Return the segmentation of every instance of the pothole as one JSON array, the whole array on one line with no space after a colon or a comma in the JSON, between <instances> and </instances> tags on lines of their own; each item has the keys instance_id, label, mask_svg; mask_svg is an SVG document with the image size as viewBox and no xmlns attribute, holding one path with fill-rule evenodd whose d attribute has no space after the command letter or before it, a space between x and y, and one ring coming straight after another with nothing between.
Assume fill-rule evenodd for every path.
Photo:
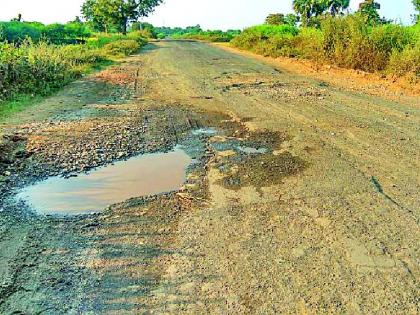
<instances>
[{"instance_id":1,"label":"pothole","mask_svg":"<svg viewBox=\"0 0 420 315\"><path fill-rule=\"evenodd\" d=\"M237 147L240 152L247 154L265 154L269 151L268 150L267 148L258 148L242 146L239 146Z\"/></svg>"},{"instance_id":2,"label":"pothole","mask_svg":"<svg viewBox=\"0 0 420 315\"><path fill-rule=\"evenodd\" d=\"M172 151L167 153L144 154L124 161L117 162L111 165L94 170L88 173L66 179L62 177L52 177L46 180L25 188L16 196L17 200L22 200L38 213L56 215L73 215L95 213L105 210L109 206L136 197L141 197L176 191L185 183L187 167L192 163L191 157L179 147Z\"/></svg>"}]
</instances>

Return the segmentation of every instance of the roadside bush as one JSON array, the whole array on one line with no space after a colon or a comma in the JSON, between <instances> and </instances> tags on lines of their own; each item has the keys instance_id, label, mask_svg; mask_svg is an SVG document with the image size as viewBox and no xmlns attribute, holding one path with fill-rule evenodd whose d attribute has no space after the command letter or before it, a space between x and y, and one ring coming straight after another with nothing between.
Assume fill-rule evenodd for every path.
<instances>
[{"instance_id":1,"label":"roadside bush","mask_svg":"<svg viewBox=\"0 0 420 315\"><path fill-rule=\"evenodd\" d=\"M118 36L123 39L115 40L116 36L111 37L114 41L109 42L100 48L97 42L92 45L52 45L46 42L42 42L35 43L30 40L25 40L18 44L0 43L0 102L11 99L20 94L32 95L33 94L46 95L59 88L78 77L90 69L92 66L115 57L125 56L136 52L141 46L145 44L145 40L138 34L132 34L129 36ZM100 39L102 45L104 41Z\"/></svg>"},{"instance_id":2,"label":"roadside bush","mask_svg":"<svg viewBox=\"0 0 420 315\"><path fill-rule=\"evenodd\" d=\"M139 30L134 33L136 33L142 37L142 38L155 39L157 38L157 36L153 30L154 29L146 28L148 29ZM130 32L129 36L131 34Z\"/></svg>"},{"instance_id":3,"label":"roadside bush","mask_svg":"<svg viewBox=\"0 0 420 315\"><path fill-rule=\"evenodd\" d=\"M311 59L317 62L322 62L324 58L323 41L324 43L324 35L319 29L313 28L304 28L300 30L298 35L293 38L292 43L293 53L288 56L291 57L298 57L307 59Z\"/></svg>"},{"instance_id":4,"label":"roadside bush","mask_svg":"<svg viewBox=\"0 0 420 315\"><path fill-rule=\"evenodd\" d=\"M72 66L71 62L65 60L61 47L51 46L44 42L34 44L29 41L25 41L21 46L17 47L12 44L0 44L0 100L5 100L19 93L30 94L37 93L43 95L50 93L54 89L60 87L76 77L76 75L72 70Z\"/></svg>"},{"instance_id":5,"label":"roadside bush","mask_svg":"<svg viewBox=\"0 0 420 315\"><path fill-rule=\"evenodd\" d=\"M75 65L79 65L92 64L99 63L107 60L107 56L103 50L94 48L95 49L90 49L84 45L66 45L68 46L63 46L61 50L63 54L63 58L68 61Z\"/></svg>"},{"instance_id":6,"label":"roadside bush","mask_svg":"<svg viewBox=\"0 0 420 315\"><path fill-rule=\"evenodd\" d=\"M282 54L274 51L277 49L281 50L285 44L289 44L289 40L298 34L299 30L295 27L290 25L260 25L252 27L246 29L232 40L232 44L238 48L250 50L259 53L275 57Z\"/></svg>"},{"instance_id":7,"label":"roadside bush","mask_svg":"<svg viewBox=\"0 0 420 315\"><path fill-rule=\"evenodd\" d=\"M138 42L135 40L131 40L126 39L122 40L117 40L117 41L106 44L103 48L104 52L108 55L115 56L124 55L126 56L134 53L139 50L140 46Z\"/></svg>"},{"instance_id":8,"label":"roadside bush","mask_svg":"<svg viewBox=\"0 0 420 315\"><path fill-rule=\"evenodd\" d=\"M343 67L358 69L371 72L384 70L388 64L391 53L395 50L400 52L409 44L413 42L413 34L405 27L390 24L374 27L369 26L361 16L357 15L334 18L331 17L324 20L321 27L324 37L324 51L327 61Z\"/></svg>"},{"instance_id":9,"label":"roadside bush","mask_svg":"<svg viewBox=\"0 0 420 315\"><path fill-rule=\"evenodd\" d=\"M387 73L394 74L398 76L408 76L412 81L417 82L420 80L420 41L414 46L409 46L405 47L403 51L394 50L390 57L390 60L387 69Z\"/></svg>"},{"instance_id":10,"label":"roadside bush","mask_svg":"<svg viewBox=\"0 0 420 315\"><path fill-rule=\"evenodd\" d=\"M276 50L283 50L285 45L290 45L290 40L300 32L296 27L289 25L260 25L246 29L232 41L233 45L239 48L249 50L266 55L273 56L279 56L283 54L280 52L276 52Z\"/></svg>"},{"instance_id":11,"label":"roadside bush","mask_svg":"<svg viewBox=\"0 0 420 315\"><path fill-rule=\"evenodd\" d=\"M224 32L220 30L215 30L217 31L202 31L187 33L177 33L170 36L174 39L190 39L206 41L213 42L229 42L238 35L240 34L240 31L236 30L230 30L226 32Z\"/></svg>"},{"instance_id":12,"label":"roadside bush","mask_svg":"<svg viewBox=\"0 0 420 315\"><path fill-rule=\"evenodd\" d=\"M109 44L114 43L118 41L131 40L136 41L140 46L144 45L146 41L141 32L137 31L130 33L126 35L119 34L103 33L99 33L95 34L95 36L88 39L87 44L88 48L100 48L104 47Z\"/></svg>"},{"instance_id":13,"label":"roadside bush","mask_svg":"<svg viewBox=\"0 0 420 315\"><path fill-rule=\"evenodd\" d=\"M280 56L306 58L319 62L334 64L342 67L372 72L380 72L393 73L400 76L408 71L413 77L418 77L419 57L420 25L408 27L392 24L370 26L363 17L358 14L341 17L326 17L320 20L320 29L307 27L298 29L292 26L284 25L277 26L267 25L256 26L246 29L238 36L232 40L232 44L241 49L249 50L262 55L276 57ZM401 59L401 65L398 64L398 59Z\"/></svg>"}]
</instances>

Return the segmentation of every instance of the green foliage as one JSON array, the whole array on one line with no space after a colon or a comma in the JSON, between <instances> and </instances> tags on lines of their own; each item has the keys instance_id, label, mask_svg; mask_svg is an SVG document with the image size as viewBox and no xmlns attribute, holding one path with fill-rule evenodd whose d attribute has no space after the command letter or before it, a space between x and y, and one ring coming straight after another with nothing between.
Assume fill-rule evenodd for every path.
<instances>
[{"instance_id":1,"label":"green foliage","mask_svg":"<svg viewBox=\"0 0 420 315\"><path fill-rule=\"evenodd\" d=\"M11 44L4 44L0 45L0 72L3 74L0 77L0 100L4 100L9 98L18 93L30 94L34 93L47 94L52 90L68 82L75 77L71 67L71 63L67 61L59 47L49 45L43 42L37 44L27 41L18 47Z\"/></svg>"},{"instance_id":2,"label":"green foliage","mask_svg":"<svg viewBox=\"0 0 420 315\"><path fill-rule=\"evenodd\" d=\"M203 31L200 25L195 25L197 26L189 26L185 28L175 27L176 28L166 27L155 27L154 29L155 33L160 34L164 34L166 38L167 37L181 37L182 35L189 34L197 34Z\"/></svg>"},{"instance_id":3,"label":"green foliage","mask_svg":"<svg viewBox=\"0 0 420 315\"><path fill-rule=\"evenodd\" d=\"M132 54L145 44L145 40L136 31L126 36L120 35L110 36L100 35L96 38L88 41L87 45L53 45L44 41L35 43L29 39L23 41L18 44L0 43L0 102L16 98L22 95L46 95L68 83L87 71L92 67L117 57Z\"/></svg>"},{"instance_id":4,"label":"green foliage","mask_svg":"<svg viewBox=\"0 0 420 315\"><path fill-rule=\"evenodd\" d=\"M380 25L376 27L371 27L361 15L353 15L343 18L330 18L325 20L322 25L322 29L324 36L324 49L325 57L329 62L337 64L340 66L367 71L380 71L385 69L389 61L391 53L395 50L402 51L407 45L411 44L415 41L414 34L408 28L397 25Z\"/></svg>"},{"instance_id":5,"label":"green foliage","mask_svg":"<svg viewBox=\"0 0 420 315\"><path fill-rule=\"evenodd\" d=\"M226 32L224 32L220 30L215 30L213 31L203 31L187 33L176 33L171 36L171 38L176 39L190 39L206 41L215 42L229 42L236 36L241 32L238 30L230 30Z\"/></svg>"},{"instance_id":6,"label":"green foliage","mask_svg":"<svg viewBox=\"0 0 420 315\"><path fill-rule=\"evenodd\" d=\"M278 13L276 14L272 14L268 15L265 21L265 24L272 25L279 25L286 24L285 22L285 18L284 14Z\"/></svg>"},{"instance_id":7,"label":"green foliage","mask_svg":"<svg viewBox=\"0 0 420 315\"><path fill-rule=\"evenodd\" d=\"M126 35L129 22L137 22L140 17L146 16L154 10L154 8L160 4L163 0L86 0L82 7L82 12L85 18L93 25L96 30L108 32L110 29L114 28Z\"/></svg>"},{"instance_id":8,"label":"green foliage","mask_svg":"<svg viewBox=\"0 0 420 315\"><path fill-rule=\"evenodd\" d=\"M292 26L296 26L300 19L299 16L298 16L294 14L287 14L285 17L285 24L292 25Z\"/></svg>"},{"instance_id":9,"label":"green foliage","mask_svg":"<svg viewBox=\"0 0 420 315\"><path fill-rule=\"evenodd\" d=\"M127 39L125 40L120 40L106 44L103 48L106 54L109 55L115 56L128 55L135 53L140 48L139 43L135 40L131 39Z\"/></svg>"},{"instance_id":10,"label":"green foliage","mask_svg":"<svg viewBox=\"0 0 420 315\"><path fill-rule=\"evenodd\" d=\"M39 41L42 37L45 30L45 26L40 23L25 23L14 21L10 22L0 22L0 41L6 41L10 43L19 43L23 41L27 38L31 38L34 41Z\"/></svg>"},{"instance_id":11,"label":"green foliage","mask_svg":"<svg viewBox=\"0 0 420 315\"><path fill-rule=\"evenodd\" d=\"M273 51L272 45L276 45L279 46L279 42L285 43L299 33L299 31L296 27L288 25L280 25L276 26L272 25L259 25L246 29L238 36L233 39L232 43L237 47L244 49L262 52L265 51L264 55L268 55L267 51ZM270 47L266 49L261 48L267 44L270 44ZM273 43L274 40L277 43Z\"/></svg>"},{"instance_id":12,"label":"green foliage","mask_svg":"<svg viewBox=\"0 0 420 315\"><path fill-rule=\"evenodd\" d=\"M409 27L391 24L372 26L366 21L365 17L359 13L353 15L342 17L327 16L322 19L320 29L304 27L299 29L285 25L275 26L266 25L253 27L246 29L232 41L233 45L239 48L249 50L263 55L276 57L281 56L306 58L320 62L325 62L343 67L373 72L379 71L401 75L408 72L414 77L419 78L419 67L420 25ZM398 57L403 61L398 66Z\"/></svg>"},{"instance_id":13,"label":"green foliage","mask_svg":"<svg viewBox=\"0 0 420 315\"><path fill-rule=\"evenodd\" d=\"M419 23L420 25L420 0L412 0L412 2L416 11L417 11L417 15L416 13L415 18L416 23Z\"/></svg>"},{"instance_id":14,"label":"green foliage","mask_svg":"<svg viewBox=\"0 0 420 315\"><path fill-rule=\"evenodd\" d=\"M299 20L299 16L292 14L287 14L286 16L283 14L271 14L265 19L265 24L270 25L280 25L287 24L292 26L296 26Z\"/></svg>"},{"instance_id":15,"label":"green foliage","mask_svg":"<svg viewBox=\"0 0 420 315\"><path fill-rule=\"evenodd\" d=\"M162 39L166 38L181 39L187 39L200 40L214 42L230 42L236 35L240 34L240 30L229 30L225 32L220 30L211 30L205 31L201 29L200 24L195 26L190 26L185 28L155 27L153 31L157 34L157 38Z\"/></svg>"},{"instance_id":16,"label":"green foliage","mask_svg":"<svg viewBox=\"0 0 420 315\"><path fill-rule=\"evenodd\" d=\"M14 21L10 22L0 22L0 41L6 41L10 43L20 43L29 37L34 43L42 40L57 44L75 43L90 36L90 32L85 24L76 22L72 22L65 24L56 24L46 25L36 22L21 22Z\"/></svg>"},{"instance_id":17,"label":"green foliage","mask_svg":"<svg viewBox=\"0 0 420 315\"><path fill-rule=\"evenodd\" d=\"M394 74L398 76L409 76L412 81L417 82L420 78L420 40L414 45L409 45L401 51L395 50L391 54L389 63L387 67L387 72Z\"/></svg>"},{"instance_id":18,"label":"green foliage","mask_svg":"<svg viewBox=\"0 0 420 315\"><path fill-rule=\"evenodd\" d=\"M304 26L320 26L318 17L322 15L329 14L332 16L335 16L343 13L344 10L348 8L350 4L350 0L293 0L293 7L295 11L299 16Z\"/></svg>"},{"instance_id":19,"label":"green foliage","mask_svg":"<svg viewBox=\"0 0 420 315\"><path fill-rule=\"evenodd\" d=\"M376 2L373 0L365 0L364 2L360 3L359 8L359 13L364 17L367 24L372 25L376 25L381 24L382 20L378 12L380 8L380 4Z\"/></svg>"}]
</instances>

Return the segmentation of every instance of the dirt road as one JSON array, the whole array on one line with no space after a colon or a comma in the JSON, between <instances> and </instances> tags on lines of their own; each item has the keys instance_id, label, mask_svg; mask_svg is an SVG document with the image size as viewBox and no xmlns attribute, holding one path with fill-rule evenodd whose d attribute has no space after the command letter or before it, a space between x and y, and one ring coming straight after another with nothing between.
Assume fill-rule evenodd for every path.
<instances>
[{"instance_id":1,"label":"dirt road","mask_svg":"<svg viewBox=\"0 0 420 315\"><path fill-rule=\"evenodd\" d=\"M276 68L271 64L202 43L183 41L150 43L141 54L128 58L119 65L73 83L57 94L3 121L1 129L0 175L0 314L277 314L282 313L417 314L419 310L419 284L420 134L420 98L400 95L397 101L337 87L332 84ZM95 167L143 153L170 150L180 143L196 162L188 170L186 184L177 192L128 200L99 214L64 218L37 215L12 197L21 187L52 175L72 176Z\"/></svg>"}]
</instances>

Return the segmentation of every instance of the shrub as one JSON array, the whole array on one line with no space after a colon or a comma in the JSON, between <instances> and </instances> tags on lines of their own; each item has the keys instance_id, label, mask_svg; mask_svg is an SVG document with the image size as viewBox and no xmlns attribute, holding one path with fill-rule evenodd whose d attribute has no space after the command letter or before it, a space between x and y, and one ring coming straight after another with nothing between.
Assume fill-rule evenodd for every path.
<instances>
[{"instance_id":1,"label":"shrub","mask_svg":"<svg viewBox=\"0 0 420 315\"><path fill-rule=\"evenodd\" d=\"M389 63L387 67L387 72L399 76L409 76L416 82L420 80L420 42L413 46L409 45L401 51L395 50L391 54Z\"/></svg>"},{"instance_id":2,"label":"shrub","mask_svg":"<svg viewBox=\"0 0 420 315\"><path fill-rule=\"evenodd\" d=\"M34 42L42 40L57 44L63 44L71 42L74 43L82 40L90 36L90 33L85 24L77 22L72 22L65 24L57 24L43 25L42 23L34 22L23 22L14 21L10 22L0 22L0 41L6 41L10 43L20 43L29 38Z\"/></svg>"},{"instance_id":3,"label":"shrub","mask_svg":"<svg viewBox=\"0 0 420 315\"><path fill-rule=\"evenodd\" d=\"M239 35L234 38L232 42L235 47L250 50L268 55L274 56L278 53L273 53L275 49L283 49L283 44L288 43L288 41L300 32L296 27L289 25L260 25L246 29Z\"/></svg>"},{"instance_id":4,"label":"shrub","mask_svg":"<svg viewBox=\"0 0 420 315\"><path fill-rule=\"evenodd\" d=\"M72 71L72 63L64 59L64 55L61 47L51 46L44 42L34 44L29 41L25 41L18 48L12 44L0 44L0 99L3 100L10 98L18 93L30 94L37 93L44 95L49 93L54 89L60 87L76 77L76 73Z\"/></svg>"},{"instance_id":5,"label":"shrub","mask_svg":"<svg viewBox=\"0 0 420 315\"><path fill-rule=\"evenodd\" d=\"M239 34L240 34L240 31L236 30L229 30L226 32L220 31L222 30L208 31L200 31L202 30L188 33L184 33L182 32L173 34L171 37L175 39L190 39L207 41L214 42L229 42Z\"/></svg>"},{"instance_id":6,"label":"shrub","mask_svg":"<svg viewBox=\"0 0 420 315\"><path fill-rule=\"evenodd\" d=\"M139 50L140 46L141 47L138 41L130 39L122 39L124 40L119 40L106 44L103 48L104 52L109 55L114 56L124 55L126 56L134 53Z\"/></svg>"},{"instance_id":7,"label":"shrub","mask_svg":"<svg viewBox=\"0 0 420 315\"><path fill-rule=\"evenodd\" d=\"M392 51L401 51L409 44L414 42L413 34L408 28L393 24L370 27L362 16L358 15L351 16L334 18L331 17L324 20L321 27L324 37L324 53L327 60L340 66L372 72L385 69L389 61Z\"/></svg>"},{"instance_id":8,"label":"shrub","mask_svg":"<svg viewBox=\"0 0 420 315\"><path fill-rule=\"evenodd\" d=\"M289 57L299 57L313 60L317 62L321 62L324 58L324 52L323 47L324 39L324 35L319 29L313 28L304 28L300 30L298 35L294 37L292 41L293 53Z\"/></svg>"},{"instance_id":9,"label":"shrub","mask_svg":"<svg viewBox=\"0 0 420 315\"><path fill-rule=\"evenodd\" d=\"M245 30L238 36L232 40L232 44L239 48L249 50L263 55L276 57L280 56L308 58L320 62L325 62L343 67L362 70L371 72L380 71L402 75L407 71L414 77L419 77L419 59L420 25L408 27L393 24L370 26L362 15L355 14L343 17L325 17L320 20L321 25L320 29L306 27L298 29L292 26L284 25L277 26L269 25L264 25L252 27ZM398 64L398 59L401 59L401 65Z\"/></svg>"},{"instance_id":10,"label":"shrub","mask_svg":"<svg viewBox=\"0 0 420 315\"><path fill-rule=\"evenodd\" d=\"M138 34L132 34L129 36L109 36L101 37L87 45L52 45L46 41L35 43L30 40L25 40L18 44L0 43L0 101L11 99L20 94L35 94L46 95L59 88L78 77L92 66L108 59L112 57L131 54L137 51L145 42L143 38ZM108 43L101 48L97 47L105 41L104 37Z\"/></svg>"},{"instance_id":11,"label":"shrub","mask_svg":"<svg viewBox=\"0 0 420 315\"><path fill-rule=\"evenodd\" d=\"M62 47L63 58L68 61L75 65L93 64L102 62L107 60L107 57L103 50L95 48L91 49L84 45L68 45Z\"/></svg>"}]
</instances>

